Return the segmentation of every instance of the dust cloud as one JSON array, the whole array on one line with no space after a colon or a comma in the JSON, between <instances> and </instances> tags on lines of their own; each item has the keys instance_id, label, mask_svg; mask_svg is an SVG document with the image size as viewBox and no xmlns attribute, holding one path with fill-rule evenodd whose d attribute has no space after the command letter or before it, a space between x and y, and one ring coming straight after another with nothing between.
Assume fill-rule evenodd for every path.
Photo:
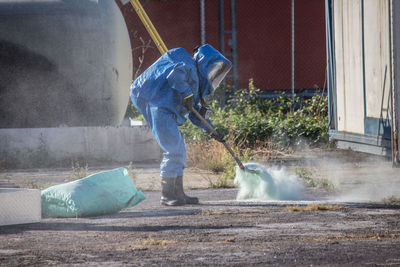
<instances>
[{"instance_id":1,"label":"dust cloud","mask_svg":"<svg viewBox=\"0 0 400 267\"><path fill-rule=\"evenodd\" d=\"M339 202L381 202L391 197L400 198L400 170L392 167L391 162L385 162L381 160L373 162L369 161L365 162L345 164L338 165L336 168L330 170L329 175L330 178L337 186L336 190L337 192L333 199Z\"/></svg>"},{"instance_id":2,"label":"dust cloud","mask_svg":"<svg viewBox=\"0 0 400 267\"><path fill-rule=\"evenodd\" d=\"M246 163L245 168L249 170L254 170L258 173L253 173L248 171L244 171L237 167L236 171L235 184L238 185L239 189L237 196L237 200L249 200L247 199L256 200L299 200L303 187L297 176L289 173L283 168L279 169L271 167L272 168L266 168L257 163Z\"/></svg>"},{"instance_id":3,"label":"dust cloud","mask_svg":"<svg viewBox=\"0 0 400 267\"><path fill-rule=\"evenodd\" d=\"M237 196L237 200L293 200L297 201L302 200L328 201L333 202L366 203L366 202L377 203L388 202L400 199L400 169L392 167L392 162L387 158L360 153L352 151L336 151L332 153L324 151L320 154L316 153L312 157L303 155L303 161L296 164L295 168L304 168L310 170L314 182L318 185L318 180L324 181L332 187L327 188L318 186L311 187L307 186L304 179L295 174L291 171L294 166L285 166L281 167L267 166L256 163L245 163L246 168L260 171L256 174L240 170L237 166L236 172L235 183L239 189Z\"/></svg>"},{"instance_id":4,"label":"dust cloud","mask_svg":"<svg viewBox=\"0 0 400 267\"><path fill-rule=\"evenodd\" d=\"M334 185L334 190L328 193L328 197L331 201L342 202L382 202L391 197L400 198L400 169L393 167L390 159L379 156L344 150L315 160L312 164L314 171L319 179L325 179Z\"/></svg>"}]
</instances>

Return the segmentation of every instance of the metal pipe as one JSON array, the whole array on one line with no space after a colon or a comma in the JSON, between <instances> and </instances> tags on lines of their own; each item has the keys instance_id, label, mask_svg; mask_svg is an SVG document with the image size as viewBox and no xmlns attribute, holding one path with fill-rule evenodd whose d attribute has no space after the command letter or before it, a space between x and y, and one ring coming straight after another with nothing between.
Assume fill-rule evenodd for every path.
<instances>
[{"instance_id":1,"label":"metal pipe","mask_svg":"<svg viewBox=\"0 0 400 267\"><path fill-rule=\"evenodd\" d=\"M331 0L326 0L326 4L327 34L327 44L329 63L328 67L329 69L329 78L330 84L329 82L330 89L329 93L330 101L329 109L330 115L330 126L332 126L332 118L333 120L333 129L337 130L338 126L338 123L336 111L337 111L336 106L336 83L335 66L334 49L334 45L332 39L333 26L332 25L333 20L332 15L332 9L333 9Z\"/></svg>"},{"instance_id":2,"label":"metal pipe","mask_svg":"<svg viewBox=\"0 0 400 267\"><path fill-rule=\"evenodd\" d=\"M206 24L205 13L205 0L200 0L200 17L201 39L201 43L203 46L206 42L206 27L205 22Z\"/></svg>"},{"instance_id":3,"label":"metal pipe","mask_svg":"<svg viewBox=\"0 0 400 267\"><path fill-rule=\"evenodd\" d=\"M295 79L295 23L294 25L295 19L295 5L294 0L292 0L291 3L291 60L292 64L291 83L292 93L293 103L294 105L294 99Z\"/></svg>"},{"instance_id":4,"label":"metal pipe","mask_svg":"<svg viewBox=\"0 0 400 267\"><path fill-rule=\"evenodd\" d=\"M219 0L219 11L218 15L219 21L219 51L223 54L225 53L224 34L224 0Z\"/></svg>"},{"instance_id":5,"label":"metal pipe","mask_svg":"<svg viewBox=\"0 0 400 267\"><path fill-rule=\"evenodd\" d=\"M232 49L233 73L234 86L236 90L239 90L238 66L238 54L237 39L236 18L236 0L231 0L231 14L232 34Z\"/></svg>"}]
</instances>

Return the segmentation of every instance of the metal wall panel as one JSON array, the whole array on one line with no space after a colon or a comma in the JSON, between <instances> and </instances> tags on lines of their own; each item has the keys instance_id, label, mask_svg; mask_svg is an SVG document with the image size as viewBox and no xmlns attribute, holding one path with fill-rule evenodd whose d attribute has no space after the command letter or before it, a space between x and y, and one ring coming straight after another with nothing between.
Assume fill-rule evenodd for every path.
<instances>
[{"instance_id":1,"label":"metal wall panel","mask_svg":"<svg viewBox=\"0 0 400 267\"><path fill-rule=\"evenodd\" d=\"M365 58L365 86L366 108L366 116L373 118L387 118L387 108L389 107L390 83L390 52L389 48L390 46L388 8L388 0L364 0L364 36Z\"/></svg>"},{"instance_id":2,"label":"metal wall panel","mask_svg":"<svg viewBox=\"0 0 400 267\"><path fill-rule=\"evenodd\" d=\"M362 0L353 0L349 1L343 0L338 0L334 2L334 27L336 74L338 131L363 134L364 132L364 108L363 87L362 40Z\"/></svg>"}]
</instances>

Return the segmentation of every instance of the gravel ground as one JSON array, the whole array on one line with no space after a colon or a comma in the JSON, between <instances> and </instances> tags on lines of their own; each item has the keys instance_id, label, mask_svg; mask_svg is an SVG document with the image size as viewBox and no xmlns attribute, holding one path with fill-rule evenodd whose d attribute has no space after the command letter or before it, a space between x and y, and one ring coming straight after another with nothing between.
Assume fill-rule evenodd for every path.
<instances>
[{"instance_id":1,"label":"gravel ground","mask_svg":"<svg viewBox=\"0 0 400 267\"><path fill-rule=\"evenodd\" d=\"M337 190L333 192L308 187L303 193L304 199L300 201L239 202L234 200L238 189L208 189L210 179L218 178L210 173L189 168L185 171L186 185L195 190L187 190L188 194L200 197L201 204L170 208L159 206L159 179L157 166L151 165L133 166L135 184L144 190L147 199L138 205L112 215L89 218L43 219L41 223L0 227L0 266L47 265L81 265L85 266L96 265L120 266L133 265L172 265L196 266L207 265L394 265L400 266L400 207L394 203L384 203L384 199L391 196L399 197L400 170L391 168L389 162L351 160L315 156L322 160L318 164L314 158L296 161L300 168L311 168L317 170L318 175L337 183ZM71 180L71 169L55 170L7 170L0 174L16 184L41 188ZM94 172L113 167L112 166L88 170Z\"/></svg>"}]
</instances>

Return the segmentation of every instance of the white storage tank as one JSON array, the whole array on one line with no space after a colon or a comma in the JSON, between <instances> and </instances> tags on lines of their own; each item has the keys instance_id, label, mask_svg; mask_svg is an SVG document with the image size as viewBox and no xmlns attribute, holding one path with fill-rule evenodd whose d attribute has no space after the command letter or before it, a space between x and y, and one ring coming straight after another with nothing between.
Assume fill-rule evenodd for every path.
<instances>
[{"instance_id":1,"label":"white storage tank","mask_svg":"<svg viewBox=\"0 0 400 267\"><path fill-rule=\"evenodd\" d=\"M123 118L129 98L129 89L132 78L132 58L130 42L125 22L119 8L114 0L0 0L0 128L24 128L70 126L93 126L118 125Z\"/></svg>"}]
</instances>

